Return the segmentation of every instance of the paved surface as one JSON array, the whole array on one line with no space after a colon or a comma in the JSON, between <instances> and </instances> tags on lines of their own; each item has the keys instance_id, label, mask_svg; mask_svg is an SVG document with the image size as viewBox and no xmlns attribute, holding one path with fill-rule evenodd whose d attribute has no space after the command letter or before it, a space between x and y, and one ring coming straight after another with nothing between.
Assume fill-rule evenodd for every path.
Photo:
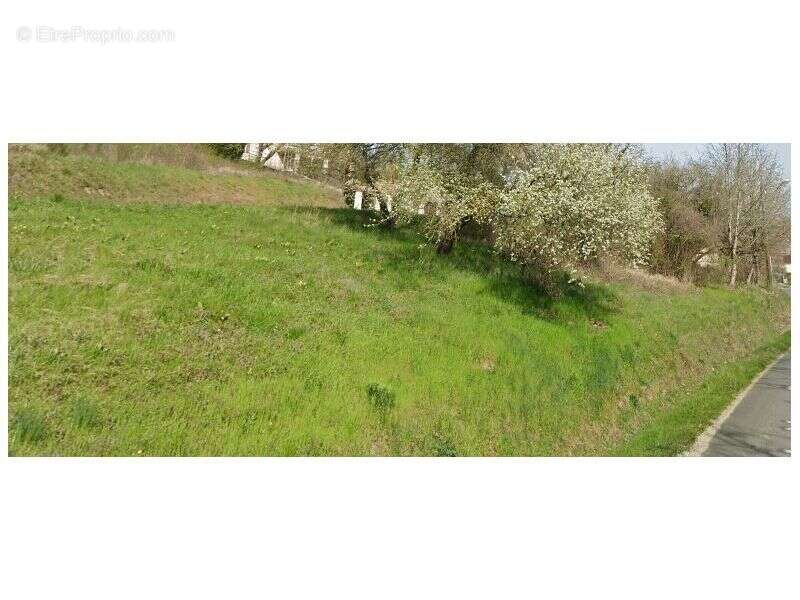
<instances>
[{"instance_id":1,"label":"paved surface","mask_svg":"<svg viewBox=\"0 0 800 600\"><path fill-rule=\"evenodd\" d=\"M772 365L745 394L742 399L713 435L702 456L789 456L791 452L790 437L790 351Z\"/></svg>"}]
</instances>

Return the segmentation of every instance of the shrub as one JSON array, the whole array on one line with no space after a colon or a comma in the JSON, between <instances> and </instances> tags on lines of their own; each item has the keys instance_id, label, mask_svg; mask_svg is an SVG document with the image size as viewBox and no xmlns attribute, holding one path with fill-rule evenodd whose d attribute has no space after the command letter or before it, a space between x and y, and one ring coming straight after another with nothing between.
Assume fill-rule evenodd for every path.
<instances>
[{"instance_id":1,"label":"shrub","mask_svg":"<svg viewBox=\"0 0 800 600\"><path fill-rule=\"evenodd\" d=\"M234 160L240 159L244 151L246 144L242 143L218 143L214 144L207 144L212 150L217 155L227 159Z\"/></svg>"}]
</instances>

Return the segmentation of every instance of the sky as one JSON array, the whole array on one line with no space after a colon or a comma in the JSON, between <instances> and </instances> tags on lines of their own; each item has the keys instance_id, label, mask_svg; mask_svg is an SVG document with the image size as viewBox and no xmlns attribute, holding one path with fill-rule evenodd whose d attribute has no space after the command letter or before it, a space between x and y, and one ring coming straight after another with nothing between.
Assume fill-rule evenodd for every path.
<instances>
[{"instance_id":1,"label":"sky","mask_svg":"<svg viewBox=\"0 0 800 600\"><path fill-rule=\"evenodd\" d=\"M665 158L671 154L681 161L700 156L704 148L705 144L683 144L663 143L661 144L644 144L647 151L654 156L658 158ZM782 165L787 179L791 179L790 144L765 144L776 153Z\"/></svg>"}]
</instances>

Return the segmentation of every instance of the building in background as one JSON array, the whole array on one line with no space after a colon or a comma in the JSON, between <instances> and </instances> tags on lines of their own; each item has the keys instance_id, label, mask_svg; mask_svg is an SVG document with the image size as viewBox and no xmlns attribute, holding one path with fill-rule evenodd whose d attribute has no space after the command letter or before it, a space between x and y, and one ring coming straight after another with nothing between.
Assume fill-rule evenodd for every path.
<instances>
[{"instance_id":1,"label":"building in background","mask_svg":"<svg viewBox=\"0 0 800 600\"><path fill-rule=\"evenodd\" d=\"M791 284L791 268L790 253L787 248L787 253L776 255L775 260L775 267L776 274L781 283L787 284Z\"/></svg>"},{"instance_id":2,"label":"building in background","mask_svg":"<svg viewBox=\"0 0 800 600\"><path fill-rule=\"evenodd\" d=\"M247 143L245 147L244 151L241 157L242 160L254 161L258 160L262 165L276 171L289 172L298 173L301 155L300 148L294 145L288 144L262 143ZM327 170L327 159L324 166Z\"/></svg>"}]
</instances>

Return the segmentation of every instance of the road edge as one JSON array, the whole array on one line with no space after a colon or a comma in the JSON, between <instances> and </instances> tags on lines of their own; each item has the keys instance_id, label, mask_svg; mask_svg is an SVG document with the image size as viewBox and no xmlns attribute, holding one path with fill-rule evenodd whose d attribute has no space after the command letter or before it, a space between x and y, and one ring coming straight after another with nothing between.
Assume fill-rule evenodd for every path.
<instances>
[{"instance_id":1,"label":"road edge","mask_svg":"<svg viewBox=\"0 0 800 600\"><path fill-rule=\"evenodd\" d=\"M724 422L732 413L741 402L747 394L766 373L784 356L790 351L787 350L781 353L762 370L751 381L744 389L740 391L734 399L727 407L696 439L690 448L678 456L685 457L700 457L708 448L714 436L718 431Z\"/></svg>"}]
</instances>

